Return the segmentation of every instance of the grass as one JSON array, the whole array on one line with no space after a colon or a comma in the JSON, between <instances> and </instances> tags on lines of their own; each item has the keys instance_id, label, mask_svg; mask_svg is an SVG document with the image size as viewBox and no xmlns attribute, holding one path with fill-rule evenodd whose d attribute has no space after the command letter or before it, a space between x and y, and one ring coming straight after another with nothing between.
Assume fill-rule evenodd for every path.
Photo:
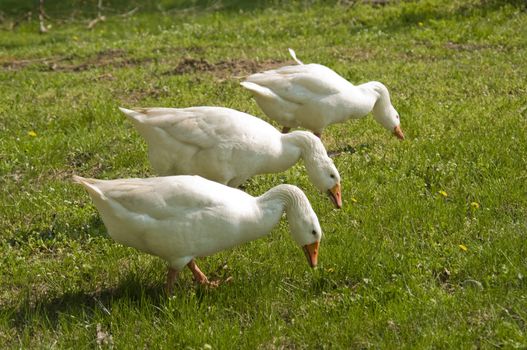
<instances>
[{"instance_id":1,"label":"grass","mask_svg":"<svg viewBox=\"0 0 527 350\"><path fill-rule=\"evenodd\" d=\"M392 2L382 7L356 2L329 3L260 1L252 7L243 2L228 1L220 9L205 2L163 1L161 7L147 5L128 18L116 15L131 8L116 1L106 21L87 31L88 16L67 17L74 9L49 6L52 26L46 35L38 35L38 21L22 22L13 30L8 30L11 19L21 17L29 2L7 2L0 8L6 15L0 35L0 204L0 345L4 348L263 348L527 348L527 86L527 17L524 2L427 0L414 2ZM285 220L269 237L199 261L203 272L213 277L233 276L234 282L209 291L193 285L188 271L184 272L171 299L162 294L165 270L163 261L112 242L84 190L70 181L71 174L103 178L152 176L146 156L146 145L116 107L223 105L264 117L248 93L239 86L237 76L292 62L286 48L293 47L302 61L327 64L352 82L383 81L390 89L408 139L399 143L370 118L329 127L323 138L328 149L343 151L334 159L343 179L344 209L337 210L308 182L302 164L282 174L254 177L245 188L255 196L282 182L297 184L305 191L319 217L324 232L318 269L311 271L289 236Z\"/></svg>"}]
</instances>

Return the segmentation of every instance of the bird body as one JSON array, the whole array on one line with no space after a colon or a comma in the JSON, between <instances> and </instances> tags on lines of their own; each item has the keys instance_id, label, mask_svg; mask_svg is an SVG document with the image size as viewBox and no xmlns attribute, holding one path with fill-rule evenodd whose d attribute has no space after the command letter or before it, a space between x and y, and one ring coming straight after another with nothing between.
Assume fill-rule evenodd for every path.
<instances>
[{"instance_id":1,"label":"bird body","mask_svg":"<svg viewBox=\"0 0 527 350\"><path fill-rule=\"evenodd\" d=\"M74 180L86 188L99 212L110 236L119 243L159 257L167 261L171 271L179 272L185 265L195 264L194 259L210 255L256 239L269 233L278 222L285 210L289 221L292 236L296 242L310 252L309 259L310 265L315 266L317 261L318 246L321 236L321 229L317 217L304 193L293 185L278 185L259 197L253 197L243 192L197 176L174 176L137 179L97 180L75 176Z\"/></svg>"},{"instance_id":2,"label":"bird body","mask_svg":"<svg viewBox=\"0 0 527 350\"><path fill-rule=\"evenodd\" d=\"M133 123L148 145L149 159L155 171L160 175L199 175L211 180L233 187L238 187L250 177L259 174L282 172L294 165L299 159L303 159L310 179L320 191L332 193L331 197L337 207L342 205L340 189L340 175L319 139L306 132L298 131L285 136L269 124L262 120L245 113L222 107L192 107L190 108L147 108L136 110L119 108Z\"/></svg>"},{"instance_id":3,"label":"bird body","mask_svg":"<svg viewBox=\"0 0 527 350\"><path fill-rule=\"evenodd\" d=\"M280 68L250 75L241 84L252 93L257 103L267 116L281 124L286 128L303 127L312 131L319 136L325 127L331 124L344 122L348 120L361 118L371 112L376 120L386 128L392 131L400 138L405 138L400 128L399 115L391 104L388 90L382 83L374 81L356 86L351 83L329 68L319 64L304 64L296 58L294 51L289 50L299 65L284 66Z\"/></svg>"}]
</instances>

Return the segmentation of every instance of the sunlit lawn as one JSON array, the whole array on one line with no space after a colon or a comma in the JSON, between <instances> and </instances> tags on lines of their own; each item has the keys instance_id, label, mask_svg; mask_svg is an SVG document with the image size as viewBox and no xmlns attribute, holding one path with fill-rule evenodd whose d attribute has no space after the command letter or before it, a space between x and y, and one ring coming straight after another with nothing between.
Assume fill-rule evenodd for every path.
<instances>
[{"instance_id":1,"label":"sunlit lawn","mask_svg":"<svg viewBox=\"0 0 527 350\"><path fill-rule=\"evenodd\" d=\"M230 1L228 6L198 6L180 1L174 11L165 0L163 9L144 6L129 16L120 16L134 6L106 9L107 19L88 31L89 15L62 21L74 8L51 14L49 33L38 34L38 21L23 21L11 31L10 23L17 15L7 13L0 32L0 342L2 348L86 348L90 347L147 348L464 348L527 348L527 14L523 2L429 0L413 2L393 1L383 7L352 1L335 4L312 1L291 5L260 1L255 7ZM233 282L211 290L195 286L188 271L182 274L173 297L163 295L165 262L112 242L86 192L69 180L72 174L101 178L144 177L154 175L148 164L145 143L116 107L220 105L241 110L265 118L247 91L238 85L241 77L253 72L292 63L286 48L293 47L301 61L326 64L354 83L378 80L388 85L408 140L400 142L370 118L328 127L323 140L328 150L338 152L334 159L343 179L344 209L338 210L309 183L302 163L282 174L253 177L244 188L255 196L280 183L296 184L305 191L319 217L324 232L318 268L312 271L290 237L286 220L266 238L199 261L203 272L215 278L233 277Z\"/></svg>"}]
</instances>

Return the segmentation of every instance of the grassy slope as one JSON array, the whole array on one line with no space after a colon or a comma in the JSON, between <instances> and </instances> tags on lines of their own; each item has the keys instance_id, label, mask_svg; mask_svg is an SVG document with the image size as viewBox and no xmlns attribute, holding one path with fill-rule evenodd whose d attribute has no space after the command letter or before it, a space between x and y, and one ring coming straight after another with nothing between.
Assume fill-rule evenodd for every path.
<instances>
[{"instance_id":1,"label":"grassy slope","mask_svg":"<svg viewBox=\"0 0 527 350\"><path fill-rule=\"evenodd\" d=\"M0 72L0 235L0 344L10 347L89 347L107 342L122 347L177 345L181 347L263 347L410 347L527 346L527 269L526 220L527 200L526 141L527 15L519 5L509 4L432 0L384 6L267 6L251 11L140 13L130 18L112 17L89 32L81 21L55 25L48 35L38 35L36 23L20 25L15 32L1 31ZM397 142L369 118L328 128L324 140L329 150L345 150L335 161L343 178L345 209L338 211L308 183L302 165L282 174L256 177L249 182L246 190L256 195L281 182L295 183L304 188L320 219L325 234L318 269L310 272L299 249L291 242L285 221L267 238L200 261L201 269L213 276L234 276L234 283L210 291L194 287L186 270L172 299L162 296L165 267L162 261L116 244L109 239L85 191L69 182L70 174L110 178L151 175L143 142L116 106L161 106L224 105L262 116L254 102L230 75L247 73L250 60L262 66L290 61L286 48L292 46L303 61L327 64L353 82L380 80L391 89L393 102L400 113L408 141ZM183 58L204 59L223 68L177 74L174 69ZM234 73L225 68L225 60L237 66Z\"/></svg>"}]
</instances>

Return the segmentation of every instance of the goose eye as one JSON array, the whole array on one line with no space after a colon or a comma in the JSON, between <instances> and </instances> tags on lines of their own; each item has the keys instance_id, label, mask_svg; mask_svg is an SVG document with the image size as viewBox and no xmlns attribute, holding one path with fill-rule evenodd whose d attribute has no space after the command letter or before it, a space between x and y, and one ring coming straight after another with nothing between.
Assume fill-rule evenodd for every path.
<instances>
[{"instance_id":1,"label":"goose eye","mask_svg":"<svg viewBox=\"0 0 527 350\"><path fill-rule=\"evenodd\" d=\"M332 178L335 178L335 175L334 174L330 174L331 179Z\"/></svg>"},{"instance_id":2,"label":"goose eye","mask_svg":"<svg viewBox=\"0 0 527 350\"><path fill-rule=\"evenodd\" d=\"M316 235L316 231L314 229L312 232L313 235Z\"/></svg>"}]
</instances>

